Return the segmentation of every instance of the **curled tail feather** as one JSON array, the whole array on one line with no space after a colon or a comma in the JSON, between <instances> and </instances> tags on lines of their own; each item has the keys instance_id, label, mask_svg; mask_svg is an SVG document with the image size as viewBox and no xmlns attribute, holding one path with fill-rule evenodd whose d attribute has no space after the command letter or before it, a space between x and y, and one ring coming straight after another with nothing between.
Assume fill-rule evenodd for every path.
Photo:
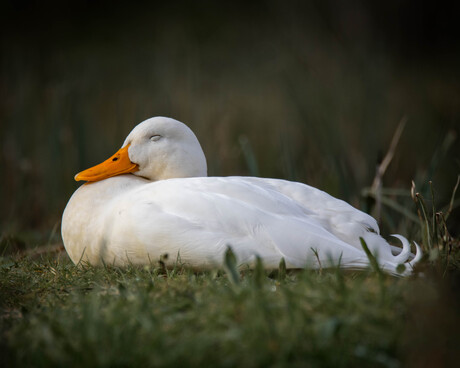
<instances>
[{"instance_id":1,"label":"curled tail feather","mask_svg":"<svg viewBox=\"0 0 460 368\"><path fill-rule=\"evenodd\" d=\"M397 247L391 246L382 238L377 239L375 235L365 237L366 242L370 241L370 245L373 249L373 253L377 258L380 267L387 272L394 275L406 276L411 274L414 267L421 259L423 255L423 253L419 245L415 242L413 242L416 249L415 255L411 251L411 244L406 238L398 234L392 234L391 236L398 239L402 244L402 249ZM398 255L393 255L392 252L388 253L388 249L392 250L401 249ZM397 271L399 265L405 265L405 270L401 273Z\"/></svg>"}]
</instances>

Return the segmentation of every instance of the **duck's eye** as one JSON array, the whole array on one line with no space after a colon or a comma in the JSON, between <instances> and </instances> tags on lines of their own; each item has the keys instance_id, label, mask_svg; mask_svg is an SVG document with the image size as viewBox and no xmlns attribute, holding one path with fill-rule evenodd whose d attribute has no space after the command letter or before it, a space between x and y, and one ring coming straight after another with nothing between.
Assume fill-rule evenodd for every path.
<instances>
[{"instance_id":1,"label":"duck's eye","mask_svg":"<svg viewBox=\"0 0 460 368\"><path fill-rule=\"evenodd\" d=\"M151 142L152 141L158 141L161 137L161 135L154 135L149 138Z\"/></svg>"}]
</instances>

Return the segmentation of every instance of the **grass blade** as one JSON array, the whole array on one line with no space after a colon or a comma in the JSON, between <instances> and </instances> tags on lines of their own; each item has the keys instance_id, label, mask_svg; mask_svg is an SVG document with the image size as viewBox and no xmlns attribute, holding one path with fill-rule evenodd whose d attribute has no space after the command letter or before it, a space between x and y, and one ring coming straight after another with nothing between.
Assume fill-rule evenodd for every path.
<instances>
[{"instance_id":1,"label":"grass blade","mask_svg":"<svg viewBox=\"0 0 460 368\"><path fill-rule=\"evenodd\" d=\"M447 220L452 211L454 207L454 201L456 193L457 190L460 183L460 175L458 175L457 178L457 180L453 190L451 198L448 209L444 217L445 220Z\"/></svg>"},{"instance_id":2,"label":"grass blade","mask_svg":"<svg viewBox=\"0 0 460 368\"><path fill-rule=\"evenodd\" d=\"M238 285L240 282L240 275L237 268L237 259L231 247L229 246L228 246L224 256L224 266L227 273L227 275L230 281L233 285Z\"/></svg>"},{"instance_id":3,"label":"grass blade","mask_svg":"<svg viewBox=\"0 0 460 368\"><path fill-rule=\"evenodd\" d=\"M384 275L383 272L380 267L376 258L370 251L365 241L361 236L360 239L361 245L369 260L370 264L372 268L377 274L379 278L383 280Z\"/></svg>"}]
</instances>

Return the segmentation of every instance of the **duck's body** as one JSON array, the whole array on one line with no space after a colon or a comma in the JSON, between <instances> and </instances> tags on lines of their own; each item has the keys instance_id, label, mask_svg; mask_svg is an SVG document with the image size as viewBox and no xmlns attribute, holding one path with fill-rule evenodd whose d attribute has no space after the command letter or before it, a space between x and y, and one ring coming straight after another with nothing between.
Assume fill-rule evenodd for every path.
<instances>
[{"instance_id":1,"label":"duck's body","mask_svg":"<svg viewBox=\"0 0 460 368\"><path fill-rule=\"evenodd\" d=\"M382 268L395 274L398 264L406 262L410 255L409 242L400 236L404 249L398 256L393 256L390 245L378 235L378 225L372 217L315 188L299 183L281 180L249 177L206 177L206 163L198 142L192 132L181 123L165 118L152 118L135 128L123 145L131 165L131 173L121 170L122 174L82 185L74 194L63 213L62 234L65 246L73 262L86 261L92 264L149 264L167 253L171 262L179 261L194 268L204 268L221 265L226 249L231 246L240 264L252 264L256 256L261 257L266 267L273 268L284 258L288 268L314 267L340 263L343 267L364 268L369 262L358 238L364 238L372 252L377 255ZM156 149L154 158L145 163L134 157L146 149ZM180 162L188 161L181 174ZM82 175L84 180L91 180L92 171L89 176ZM175 155L170 164L161 165ZM109 160L111 166L118 158ZM144 140L137 136L148 136ZM182 134L176 135L175 130Z\"/></svg>"}]
</instances>

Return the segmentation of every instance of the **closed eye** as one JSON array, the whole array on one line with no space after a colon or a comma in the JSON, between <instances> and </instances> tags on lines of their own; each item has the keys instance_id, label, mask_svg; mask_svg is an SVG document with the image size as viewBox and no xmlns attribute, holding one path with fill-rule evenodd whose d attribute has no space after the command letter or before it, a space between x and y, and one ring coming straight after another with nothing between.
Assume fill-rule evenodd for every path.
<instances>
[{"instance_id":1,"label":"closed eye","mask_svg":"<svg viewBox=\"0 0 460 368\"><path fill-rule=\"evenodd\" d=\"M158 141L161 137L161 135L154 135L149 138L151 142L152 141Z\"/></svg>"}]
</instances>

